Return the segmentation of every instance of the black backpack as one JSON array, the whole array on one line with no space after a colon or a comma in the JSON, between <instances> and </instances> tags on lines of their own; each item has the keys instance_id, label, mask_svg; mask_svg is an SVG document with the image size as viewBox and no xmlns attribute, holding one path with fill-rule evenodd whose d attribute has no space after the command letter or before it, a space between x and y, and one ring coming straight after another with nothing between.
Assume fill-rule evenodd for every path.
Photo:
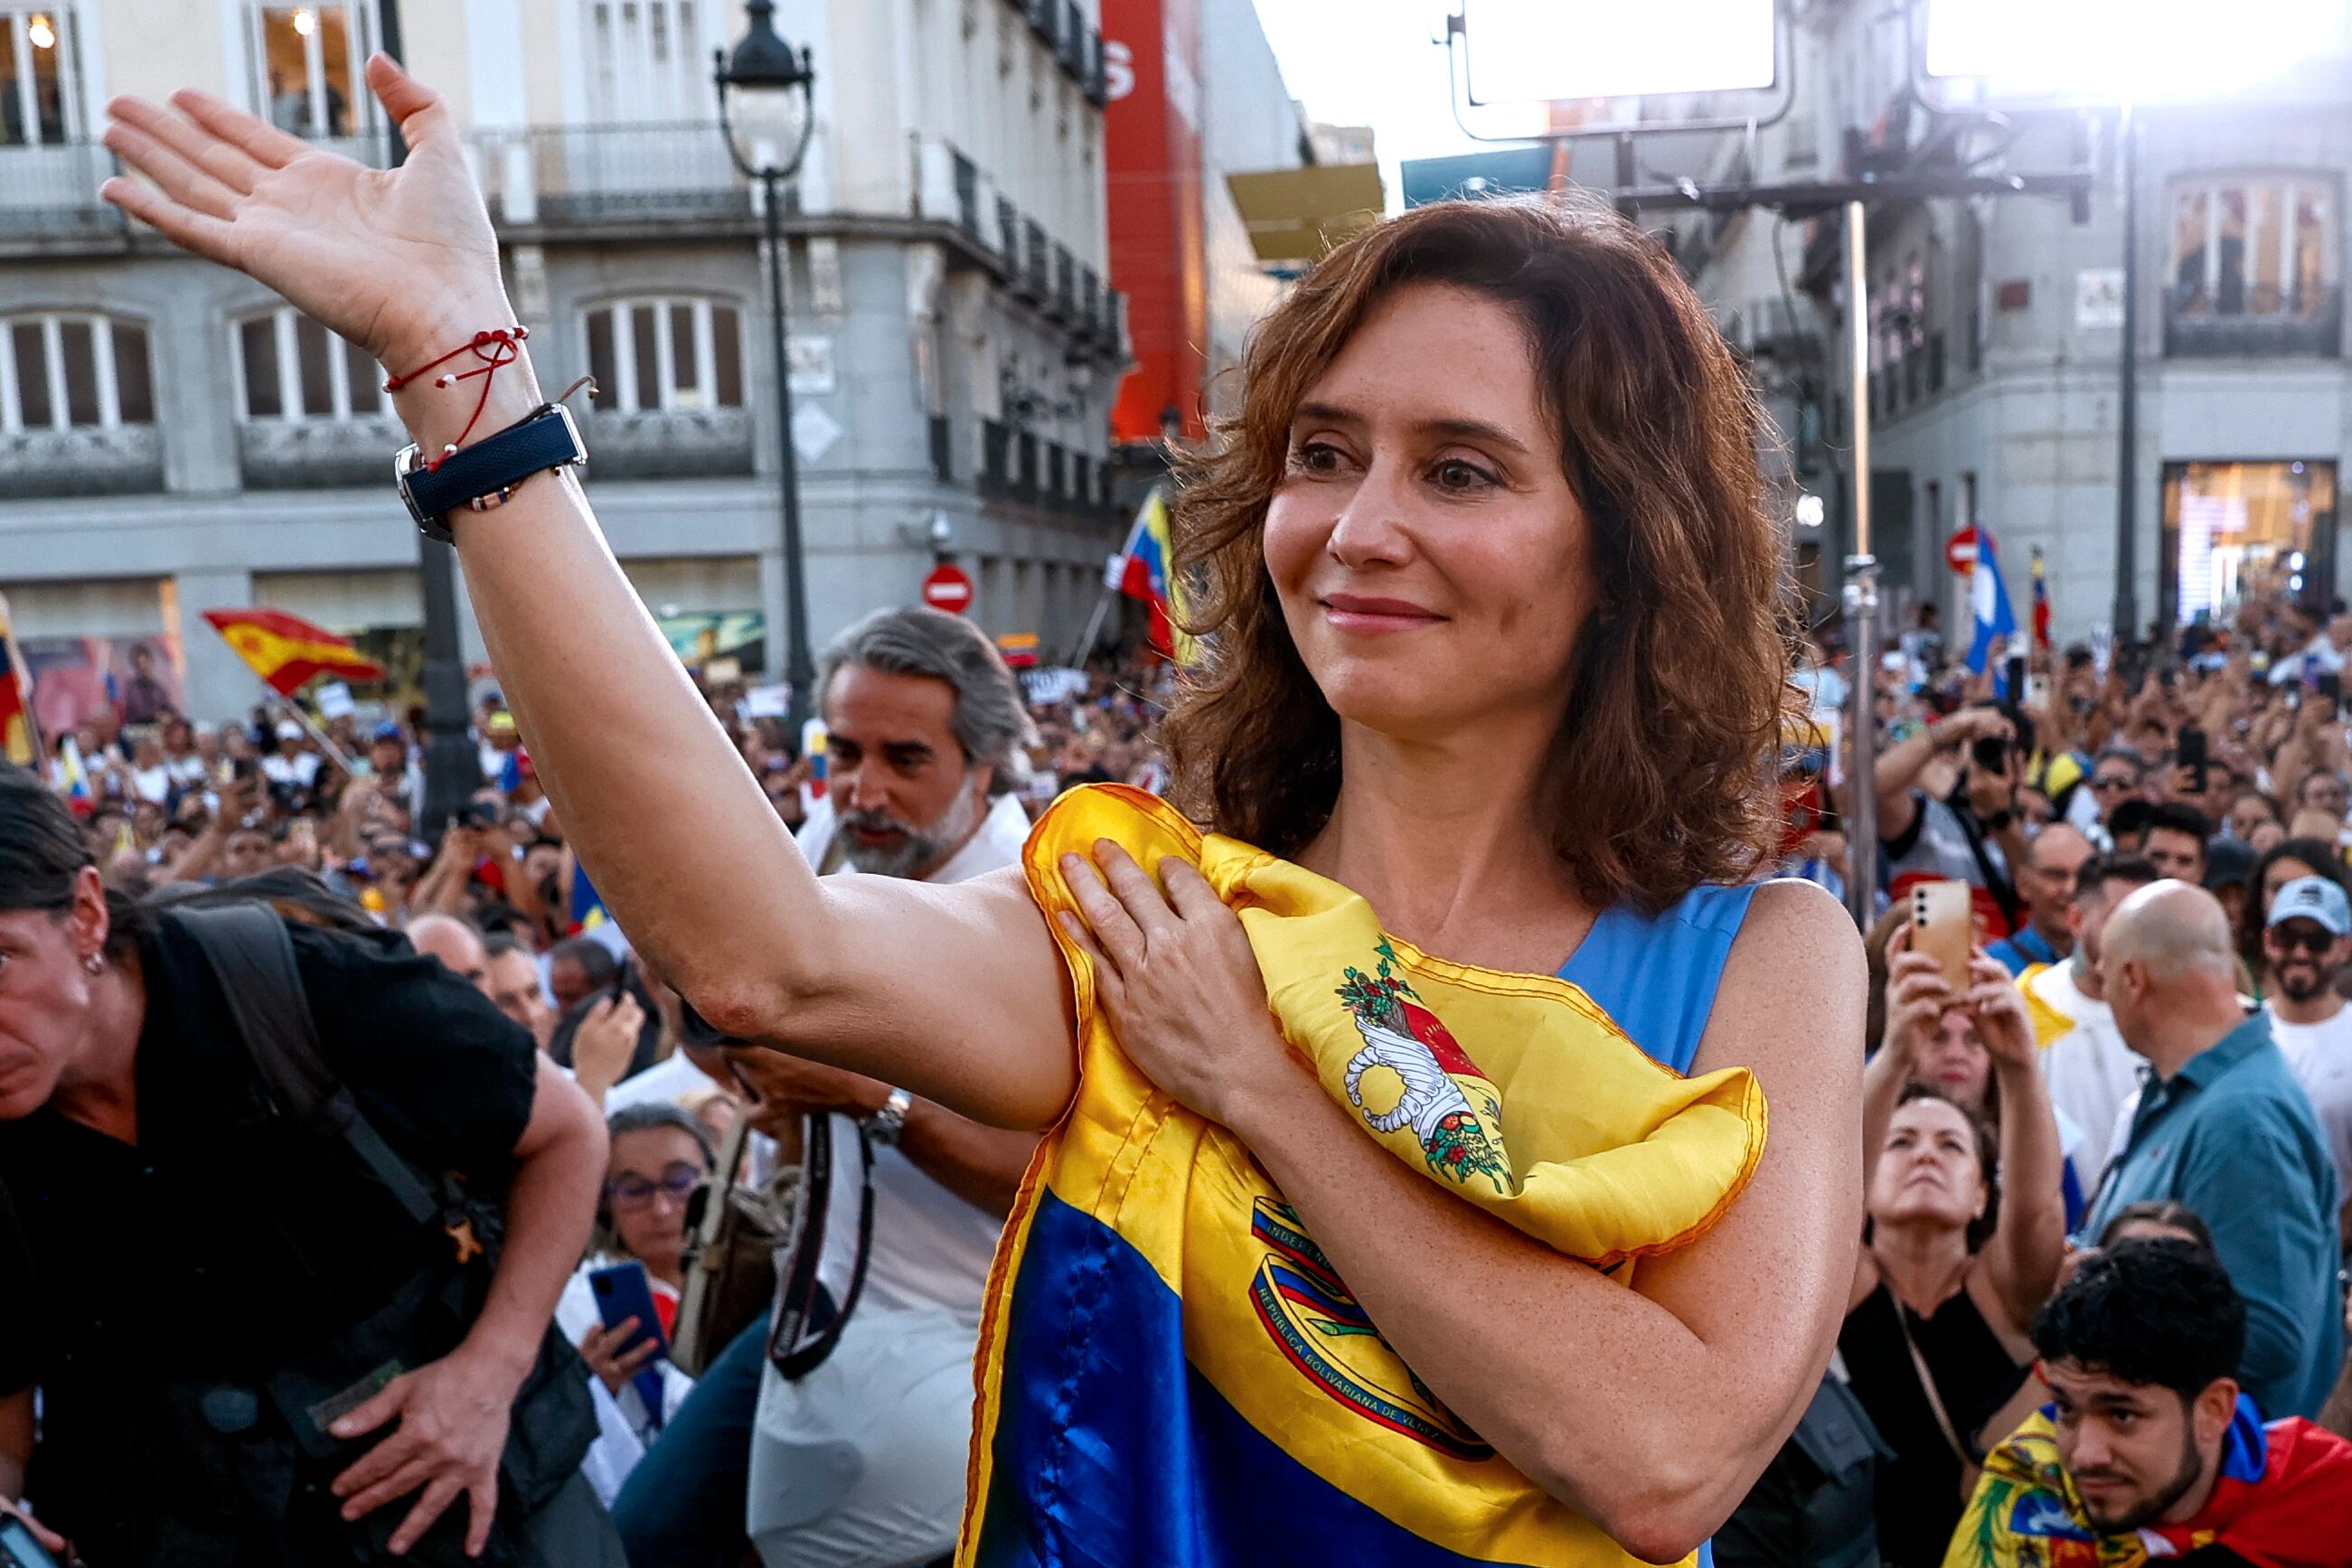
<instances>
[{"instance_id":1,"label":"black backpack","mask_svg":"<svg viewBox=\"0 0 2352 1568\"><path fill-rule=\"evenodd\" d=\"M447 1333L478 1314L499 1254L503 1218L499 1206L469 1195L453 1175L421 1173L385 1142L323 1059L290 940L266 877L167 904L163 914L198 947L226 997L232 1018L276 1116L304 1125L358 1161L419 1227L436 1226L450 1237L449 1262L421 1273L379 1312L320 1351L277 1372L265 1391L301 1450L291 1461L313 1495L383 1434L352 1441L334 1440L322 1430L339 1413L394 1365L408 1371L446 1352L446 1344L420 1343L430 1333ZM513 1560L509 1534L516 1522L545 1505L576 1473L598 1429L583 1363L551 1323L533 1369L518 1392L500 1469L499 1523L484 1558L463 1555L466 1509L461 1498L404 1559L390 1558L384 1545L406 1512L405 1503L389 1504L351 1525L332 1521L360 1563L488 1563ZM322 884L303 875L310 892L332 899ZM314 920L324 913L298 896Z\"/></svg>"}]
</instances>

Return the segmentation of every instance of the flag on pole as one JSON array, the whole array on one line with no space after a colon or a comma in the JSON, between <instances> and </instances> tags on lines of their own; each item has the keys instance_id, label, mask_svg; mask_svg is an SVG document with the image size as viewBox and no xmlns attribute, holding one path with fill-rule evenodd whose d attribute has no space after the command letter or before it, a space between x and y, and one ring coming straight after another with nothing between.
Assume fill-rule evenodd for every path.
<instances>
[{"instance_id":1,"label":"flag on pole","mask_svg":"<svg viewBox=\"0 0 2352 1568\"><path fill-rule=\"evenodd\" d=\"M1967 659L1967 668L1971 674L1982 674L2018 630L2012 606L1999 570L1993 538L1990 530L1980 524L1976 526L1977 549L1970 583L1970 601L1974 631Z\"/></svg>"},{"instance_id":2,"label":"flag on pole","mask_svg":"<svg viewBox=\"0 0 2352 1568\"><path fill-rule=\"evenodd\" d=\"M96 804L95 793L76 738L68 734L60 739L53 785L65 798L68 808L75 815L85 816L93 813Z\"/></svg>"},{"instance_id":3,"label":"flag on pole","mask_svg":"<svg viewBox=\"0 0 2352 1568\"><path fill-rule=\"evenodd\" d=\"M1192 639L1175 627L1184 612L1181 582L1173 572L1169 513L1162 488L1154 486L1140 507L1122 551L1109 559L1105 586L1147 605L1150 611L1150 637L1153 647L1180 664L1191 662Z\"/></svg>"},{"instance_id":4,"label":"flag on pole","mask_svg":"<svg viewBox=\"0 0 2352 1568\"><path fill-rule=\"evenodd\" d=\"M2033 642L2036 648L2046 652L2051 646L2051 605L2047 591L2045 563L2042 548L2036 545L2031 550L2032 594L2032 612Z\"/></svg>"},{"instance_id":5,"label":"flag on pole","mask_svg":"<svg viewBox=\"0 0 2352 1568\"><path fill-rule=\"evenodd\" d=\"M0 595L0 759L34 768L40 767L42 745L32 704L30 673L15 642L5 597Z\"/></svg>"},{"instance_id":6,"label":"flag on pole","mask_svg":"<svg viewBox=\"0 0 2352 1568\"><path fill-rule=\"evenodd\" d=\"M331 673L347 680L375 682L384 678L383 668L364 657L352 643L300 618L267 609L205 611L204 616L259 677L281 695L289 697L319 674Z\"/></svg>"}]
</instances>

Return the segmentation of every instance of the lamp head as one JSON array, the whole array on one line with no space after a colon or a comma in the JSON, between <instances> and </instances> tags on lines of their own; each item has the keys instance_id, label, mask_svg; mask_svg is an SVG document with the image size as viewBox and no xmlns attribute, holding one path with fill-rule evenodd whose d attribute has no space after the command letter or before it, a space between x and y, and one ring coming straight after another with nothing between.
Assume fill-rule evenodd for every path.
<instances>
[{"instance_id":1,"label":"lamp head","mask_svg":"<svg viewBox=\"0 0 2352 1568\"><path fill-rule=\"evenodd\" d=\"M772 0L747 0L748 30L729 57L724 57L717 76L721 86L744 92L805 90L814 76L807 51L796 51L774 31Z\"/></svg>"}]
</instances>

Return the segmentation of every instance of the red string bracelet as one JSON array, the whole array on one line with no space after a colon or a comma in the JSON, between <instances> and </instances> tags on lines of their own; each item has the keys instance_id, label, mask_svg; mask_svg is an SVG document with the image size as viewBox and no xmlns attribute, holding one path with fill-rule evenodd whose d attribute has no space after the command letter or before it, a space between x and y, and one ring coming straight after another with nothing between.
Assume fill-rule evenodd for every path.
<instances>
[{"instance_id":1,"label":"red string bracelet","mask_svg":"<svg viewBox=\"0 0 2352 1568\"><path fill-rule=\"evenodd\" d=\"M521 342L529 337L528 328L519 323L512 328L478 330L470 341L406 373L390 376L383 383L384 392L394 392L439 366L467 352L483 361L478 368L439 375L433 384L445 389L468 378L480 377L484 382L475 410L457 437L425 465L427 471L436 470L468 437L485 411L490 390L490 380L498 370L519 358Z\"/></svg>"}]
</instances>

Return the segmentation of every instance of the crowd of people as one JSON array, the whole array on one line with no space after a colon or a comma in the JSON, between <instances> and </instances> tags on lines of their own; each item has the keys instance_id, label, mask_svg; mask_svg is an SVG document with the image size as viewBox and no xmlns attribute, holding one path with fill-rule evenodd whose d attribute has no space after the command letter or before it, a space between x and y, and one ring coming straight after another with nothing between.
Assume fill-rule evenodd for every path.
<instances>
[{"instance_id":1,"label":"crowd of people","mask_svg":"<svg viewBox=\"0 0 2352 1568\"><path fill-rule=\"evenodd\" d=\"M113 104L111 199L183 246L247 272L389 363L425 364L462 323L485 366L469 409L410 376L395 405L425 450L474 449L409 504L456 542L502 689L474 716L481 783L430 841L413 727L307 727L88 728L56 779L0 767L0 1282L28 1313L0 1361L0 1490L47 1550L96 1566L502 1562L535 1568L879 1568L963 1563L1704 1562L1990 1567L2171 1559L2297 1568L2352 1563L2343 1248L2352 1152L2344 672L2352 629L2269 591L2172 647L2069 650L1964 672L1928 618L1857 668L1828 640L1797 683L1825 716L1860 682L1884 743L1869 778L1841 779L1800 743L1778 813L1769 749L1790 713L1781 537L1765 510L1744 372L1669 256L1612 214L1547 201L1435 203L1348 238L1253 333L1239 415L1179 474L1180 549L1211 655L1178 675L1146 661L1020 682L971 622L925 609L882 610L849 627L816 672L823 740L784 733L730 685L684 689L572 479L508 438L545 420L484 214L446 105L382 57L368 81L411 149L398 170L368 172L202 94ZM1877 808L1871 929L1775 862L1833 881L1854 789ZM1956 958L1930 908L1966 905Z\"/></svg>"},{"instance_id":2,"label":"crowd of people","mask_svg":"<svg viewBox=\"0 0 2352 1568\"><path fill-rule=\"evenodd\" d=\"M2067 1390L2042 1335L2082 1259L2133 1234L2164 1233L2227 1276L2231 1356L2221 1367L2251 1409L2352 1434L2343 1251L2352 1229L2352 912L2342 674L2352 619L2291 596L2283 571L2255 583L2230 617L2109 658L2084 646L2021 652L2014 665L1950 656L1929 613L1855 671L1832 631L1817 639L1801 685L1818 719L1849 703L1853 681L1869 681L1881 739L1871 784L1879 836L1864 1143L1870 1228L1841 1344L1843 1375L1883 1447L1866 1467L1882 1560L1896 1565L1993 1562L1985 1494L2005 1440L2057 1394L2059 1448L2068 1448ZM1820 789L1822 758L1793 754L1789 869L1834 881L1847 853L1837 808L1852 781ZM1940 881L1967 885L1975 966L1964 988L1916 946L1915 889ZM2053 1540L2098 1524L2084 1486L2046 1511ZM2144 1367L2178 1324L2147 1301L2144 1347L2115 1360ZM2165 1495L2131 1517L2142 1528L2196 1514ZM2174 1384L2188 1403L2211 1378Z\"/></svg>"}]
</instances>

